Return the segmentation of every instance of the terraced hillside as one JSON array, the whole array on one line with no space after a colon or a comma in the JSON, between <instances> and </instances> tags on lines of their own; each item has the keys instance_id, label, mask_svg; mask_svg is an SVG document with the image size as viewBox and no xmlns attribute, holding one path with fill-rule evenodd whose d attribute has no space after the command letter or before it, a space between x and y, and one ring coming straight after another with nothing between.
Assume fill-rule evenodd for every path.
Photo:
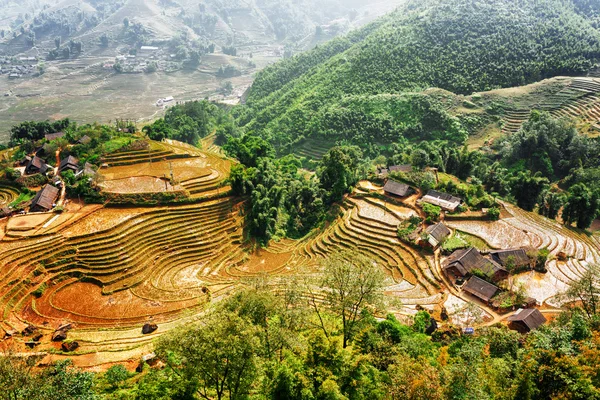
<instances>
[{"instance_id":1,"label":"terraced hillside","mask_svg":"<svg viewBox=\"0 0 600 400\"><path fill-rule=\"evenodd\" d=\"M0 184L0 208L7 206L9 204L18 198L19 194L19 192L16 188L9 186Z\"/></svg>"}]
</instances>

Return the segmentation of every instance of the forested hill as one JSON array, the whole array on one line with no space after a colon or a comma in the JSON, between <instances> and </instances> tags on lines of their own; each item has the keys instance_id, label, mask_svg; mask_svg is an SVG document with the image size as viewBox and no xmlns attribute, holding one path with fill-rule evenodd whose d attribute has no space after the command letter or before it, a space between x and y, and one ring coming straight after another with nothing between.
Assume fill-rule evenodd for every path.
<instances>
[{"instance_id":1,"label":"forested hill","mask_svg":"<svg viewBox=\"0 0 600 400\"><path fill-rule=\"evenodd\" d=\"M268 128L265 133L276 132L289 136L308 136L320 130L319 114L324 107L334 108L334 104L344 96L406 92L436 87L463 94L503 87L519 86L556 75L582 75L600 60L600 34L593 21L597 20L596 9L585 1L546 0L526 1L504 0L458 0L434 1L410 0L404 7L344 39L340 39L268 68L258 76L249 96L247 112L239 120L251 130Z\"/></svg>"}]
</instances>

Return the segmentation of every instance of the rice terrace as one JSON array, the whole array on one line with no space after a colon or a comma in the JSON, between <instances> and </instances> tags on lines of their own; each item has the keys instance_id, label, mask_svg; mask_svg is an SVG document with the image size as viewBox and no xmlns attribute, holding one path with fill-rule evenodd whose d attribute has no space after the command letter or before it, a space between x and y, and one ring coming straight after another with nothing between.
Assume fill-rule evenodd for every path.
<instances>
[{"instance_id":1,"label":"rice terrace","mask_svg":"<svg viewBox=\"0 0 600 400\"><path fill-rule=\"evenodd\" d=\"M7 81L0 117L0 169L0 388L0 397L13 400L172 399L239 400L517 400L600 399L600 6L591 0L393 0L297 0L137 0L27 1L0 0L0 87Z\"/></svg>"}]
</instances>

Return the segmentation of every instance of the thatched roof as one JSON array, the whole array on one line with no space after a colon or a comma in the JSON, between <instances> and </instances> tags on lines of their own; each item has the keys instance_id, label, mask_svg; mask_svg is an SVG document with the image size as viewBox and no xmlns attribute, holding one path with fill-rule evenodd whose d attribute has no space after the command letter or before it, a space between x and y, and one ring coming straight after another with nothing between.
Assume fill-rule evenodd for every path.
<instances>
[{"instance_id":1,"label":"thatched roof","mask_svg":"<svg viewBox=\"0 0 600 400\"><path fill-rule=\"evenodd\" d=\"M477 277L473 276L469 280L463 287L463 291L471 294L477 297L486 302L488 302L492 299L499 289L498 287L481 279Z\"/></svg>"},{"instance_id":2,"label":"thatched roof","mask_svg":"<svg viewBox=\"0 0 600 400\"><path fill-rule=\"evenodd\" d=\"M408 196L412 191L409 185L391 180L390 178L386 183L383 190L387 193L401 197Z\"/></svg>"},{"instance_id":3,"label":"thatched roof","mask_svg":"<svg viewBox=\"0 0 600 400\"><path fill-rule=\"evenodd\" d=\"M56 133L46 134L45 137L46 140L51 141L64 136L65 134L65 132L58 132Z\"/></svg>"},{"instance_id":4,"label":"thatched roof","mask_svg":"<svg viewBox=\"0 0 600 400\"><path fill-rule=\"evenodd\" d=\"M69 155L69 156L65 158L60 162L59 171L60 172L64 171L66 169L70 169L76 172L79 168L79 160L73 156Z\"/></svg>"},{"instance_id":5,"label":"thatched roof","mask_svg":"<svg viewBox=\"0 0 600 400\"><path fill-rule=\"evenodd\" d=\"M547 320L543 315L538 309L533 308L531 309L520 309L514 314L508 318L508 322L518 323L530 331L538 328L544 324Z\"/></svg>"},{"instance_id":6,"label":"thatched roof","mask_svg":"<svg viewBox=\"0 0 600 400\"><path fill-rule=\"evenodd\" d=\"M26 171L29 172L33 170L38 171L43 174L44 173L48 170L48 167L44 160L43 160L35 155L30 161L26 167Z\"/></svg>"}]
</instances>

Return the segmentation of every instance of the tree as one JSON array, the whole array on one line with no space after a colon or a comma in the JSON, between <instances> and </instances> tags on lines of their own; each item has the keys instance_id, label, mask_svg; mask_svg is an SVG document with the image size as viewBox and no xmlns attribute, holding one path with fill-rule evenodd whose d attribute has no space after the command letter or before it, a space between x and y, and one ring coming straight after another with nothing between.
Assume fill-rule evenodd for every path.
<instances>
[{"instance_id":1,"label":"tree","mask_svg":"<svg viewBox=\"0 0 600 400\"><path fill-rule=\"evenodd\" d=\"M56 49L59 49L61 45L61 37L56 37L54 40Z\"/></svg>"},{"instance_id":2,"label":"tree","mask_svg":"<svg viewBox=\"0 0 600 400\"><path fill-rule=\"evenodd\" d=\"M445 399L439 370L430 364L428 360L423 357L415 360L406 355L399 355L388 369L389 381L387 388L388 398L392 400L441 400Z\"/></svg>"},{"instance_id":3,"label":"tree","mask_svg":"<svg viewBox=\"0 0 600 400\"><path fill-rule=\"evenodd\" d=\"M323 158L317 171L321 186L327 193L330 202L340 201L345 193L346 193L357 183L361 176L361 167L362 151L356 146L337 146L329 150Z\"/></svg>"},{"instance_id":4,"label":"tree","mask_svg":"<svg viewBox=\"0 0 600 400\"><path fill-rule=\"evenodd\" d=\"M104 33L100 38L100 43L102 47L108 47L109 43L109 37Z\"/></svg>"},{"instance_id":5,"label":"tree","mask_svg":"<svg viewBox=\"0 0 600 400\"><path fill-rule=\"evenodd\" d=\"M551 219L555 219L558 215L561 209L564 205L566 201L566 195L552 191L546 191L542 196L541 202L538 210L539 214L547 217Z\"/></svg>"},{"instance_id":6,"label":"tree","mask_svg":"<svg viewBox=\"0 0 600 400\"><path fill-rule=\"evenodd\" d=\"M116 388L129 377L129 373L125 367L121 364L117 364L110 367L105 373L105 377L108 383L114 388Z\"/></svg>"},{"instance_id":7,"label":"tree","mask_svg":"<svg viewBox=\"0 0 600 400\"><path fill-rule=\"evenodd\" d=\"M242 399L247 397L251 386L257 375L256 358L257 345L256 338L256 329L244 319L231 312L226 311L209 315L202 324L184 329L168 337L162 337L156 349L157 354L165 360L174 373L182 378L184 387L185 398L192 398L195 394L207 400L215 398L219 400L226 398L233 399Z\"/></svg>"},{"instance_id":8,"label":"tree","mask_svg":"<svg viewBox=\"0 0 600 400\"><path fill-rule=\"evenodd\" d=\"M130 25L130 21L129 18L125 17L123 20L123 24L125 29L128 29Z\"/></svg>"},{"instance_id":9,"label":"tree","mask_svg":"<svg viewBox=\"0 0 600 400\"><path fill-rule=\"evenodd\" d=\"M535 207L539 200L541 195L548 186L549 184L549 180L541 175L539 172L533 175L531 173L521 171L511 181L512 185L512 193L516 200L518 206L528 211L532 211Z\"/></svg>"},{"instance_id":10,"label":"tree","mask_svg":"<svg viewBox=\"0 0 600 400\"><path fill-rule=\"evenodd\" d=\"M582 275L579 280L572 282L565 294L567 300L579 302L589 318L596 316L599 310L600 302L600 266L596 264L589 266L587 270Z\"/></svg>"},{"instance_id":11,"label":"tree","mask_svg":"<svg viewBox=\"0 0 600 400\"><path fill-rule=\"evenodd\" d=\"M571 186L571 188L563 212L563 219L566 224L572 225L574 222L579 229L586 229L590 227L598 212L600 205L600 196L598 192L594 192L585 185L581 183Z\"/></svg>"},{"instance_id":12,"label":"tree","mask_svg":"<svg viewBox=\"0 0 600 400\"><path fill-rule=\"evenodd\" d=\"M362 255L348 252L332 254L322 265L323 271L321 286L327 288L325 295L327 307L335 314L341 318L343 335L343 346L345 349L354 334L356 326L363 317L362 310L366 307L379 305L382 299L384 281L385 277L381 267Z\"/></svg>"}]
</instances>

